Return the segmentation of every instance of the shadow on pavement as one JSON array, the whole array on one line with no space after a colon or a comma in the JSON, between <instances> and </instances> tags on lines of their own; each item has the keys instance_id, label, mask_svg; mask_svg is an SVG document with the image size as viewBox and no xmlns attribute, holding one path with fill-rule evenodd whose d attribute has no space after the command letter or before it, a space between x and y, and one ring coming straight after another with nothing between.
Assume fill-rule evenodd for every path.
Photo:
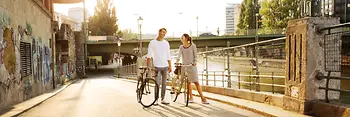
<instances>
[{"instance_id":1,"label":"shadow on pavement","mask_svg":"<svg viewBox=\"0 0 350 117\"><path fill-rule=\"evenodd\" d=\"M4 108L0 110L0 116L12 110L13 109L15 108L11 106L11 107Z\"/></svg>"},{"instance_id":2,"label":"shadow on pavement","mask_svg":"<svg viewBox=\"0 0 350 117\"><path fill-rule=\"evenodd\" d=\"M149 108L144 108L144 110L151 113L155 115L159 115L163 117L168 115L166 113L176 116L185 117L190 117L195 116L193 117L201 116L203 116L195 113L200 113L204 114L208 116L218 116L237 117L244 117L246 116L237 113L231 112L233 111L228 111L224 108L217 107L212 105L203 105L195 103L193 103L187 107L183 106L178 107L170 105L159 105L158 107L162 108L162 109L158 109L153 107ZM191 112L188 110L186 109L190 109L191 111ZM162 110L163 108L165 110Z\"/></svg>"}]
</instances>

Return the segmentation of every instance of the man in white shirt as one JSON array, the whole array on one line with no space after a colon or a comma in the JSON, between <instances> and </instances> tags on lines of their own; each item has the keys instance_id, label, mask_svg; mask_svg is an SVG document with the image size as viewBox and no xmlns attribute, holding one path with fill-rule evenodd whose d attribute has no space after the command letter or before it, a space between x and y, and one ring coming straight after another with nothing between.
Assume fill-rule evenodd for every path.
<instances>
[{"instance_id":1,"label":"man in white shirt","mask_svg":"<svg viewBox=\"0 0 350 117\"><path fill-rule=\"evenodd\" d=\"M161 28L158 33L158 37L150 42L148 47L147 64L148 68L150 66L150 62L152 58L153 59L153 63L155 67L155 76L157 76L155 79L159 85L160 87L160 80L162 81L161 84L161 103L164 104L170 104L165 100L166 86L166 82L168 74L169 73L172 71L171 63L170 48L169 42L163 39L167 31L165 28ZM155 105L159 104L157 102L159 101L156 101ZM157 74L160 73L160 75ZM156 95L157 96L160 94Z\"/></svg>"}]
</instances>

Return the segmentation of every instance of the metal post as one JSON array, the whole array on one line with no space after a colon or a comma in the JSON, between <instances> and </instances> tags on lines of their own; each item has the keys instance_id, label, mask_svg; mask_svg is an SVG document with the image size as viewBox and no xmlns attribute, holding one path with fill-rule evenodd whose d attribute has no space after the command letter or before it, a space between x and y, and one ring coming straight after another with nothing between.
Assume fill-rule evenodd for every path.
<instances>
[{"instance_id":1,"label":"metal post","mask_svg":"<svg viewBox=\"0 0 350 117\"><path fill-rule=\"evenodd\" d=\"M139 51L140 53L140 57L142 57L142 36L141 25L139 25L140 35L140 41L139 39L140 45Z\"/></svg>"},{"instance_id":2,"label":"metal post","mask_svg":"<svg viewBox=\"0 0 350 117\"><path fill-rule=\"evenodd\" d=\"M347 22L347 13L348 5L347 7L348 3L348 0L345 0L345 4L343 5L345 5L344 9L345 7L344 16L345 14L344 21L345 22ZM334 3L333 2L333 4L334 4Z\"/></svg>"},{"instance_id":3,"label":"metal post","mask_svg":"<svg viewBox=\"0 0 350 117\"><path fill-rule=\"evenodd\" d=\"M240 77L240 75L241 77L240 72L238 72L238 87L240 90L240 81L241 83Z\"/></svg>"},{"instance_id":4,"label":"metal post","mask_svg":"<svg viewBox=\"0 0 350 117\"><path fill-rule=\"evenodd\" d=\"M197 23L197 39L196 44L197 42L199 37L198 30L198 16L196 17ZM197 46L198 46L198 45L197 44Z\"/></svg>"},{"instance_id":5,"label":"metal post","mask_svg":"<svg viewBox=\"0 0 350 117\"><path fill-rule=\"evenodd\" d=\"M257 77L256 80L257 84L256 87L256 91L260 92L258 91L260 91L260 86L259 82L260 84L259 71L259 63L258 59L259 49L258 45L259 46L257 43L255 46L255 51L256 55L255 53L256 59L256 73ZM259 42L258 37L258 32L257 34L258 28L258 16L260 15L256 14L256 30L255 41L256 43Z\"/></svg>"},{"instance_id":6,"label":"metal post","mask_svg":"<svg viewBox=\"0 0 350 117\"><path fill-rule=\"evenodd\" d=\"M274 72L272 72L272 92L274 95Z\"/></svg>"},{"instance_id":7,"label":"metal post","mask_svg":"<svg viewBox=\"0 0 350 117\"><path fill-rule=\"evenodd\" d=\"M120 50L120 46L118 46L118 54L119 52L118 58L119 60L118 61L119 65L117 66L121 66L121 61L120 63L121 59Z\"/></svg>"},{"instance_id":8,"label":"metal post","mask_svg":"<svg viewBox=\"0 0 350 117\"><path fill-rule=\"evenodd\" d=\"M249 86L250 92L252 88L251 89L252 85L251 76L252 73L250 71L249 80L249 84L250 88Z\"/></svg>"},{"instance_id":9,"label":"metal post","mask_svg":"<svg viewBox=\"0 0 350 117\"><path fill-rule=\"evenodd\" d=\"M214 70L214 86L216 86L216 72Z\"/></svg>"},{"instance_id":10,"label":"metal post","mask_svg":"<svg viewBox=\"0 0 350 117\"><path fill-rule=\"evenodd\" d=\"M231 80L230 67L230 56L231 54L229 50L227 50L227 65L228 79L228 87L231 88ZM227 47L230 47L230 43L231 42L227 41Z\"/></svg>"},{"instance_id":11,"label":"metal post","mask_svg":"<svg viewBox=\"0 0 350 117\"><path fill-rule=\"evenodd\" d=\"M205 54L205 64L206 78L206 84L208 87L208 56L209 55ZM208 51L208 46L206 46L206 51Z\"/></svg>"}]
</instances>

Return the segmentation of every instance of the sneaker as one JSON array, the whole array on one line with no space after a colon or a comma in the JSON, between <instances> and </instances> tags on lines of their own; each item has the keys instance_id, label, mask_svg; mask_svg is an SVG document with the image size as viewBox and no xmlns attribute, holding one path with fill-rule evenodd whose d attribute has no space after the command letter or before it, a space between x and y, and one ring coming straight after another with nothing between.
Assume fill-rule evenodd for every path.
<instances>
[{"instance_id":1,"label":"sneaker","mask_svg":"<svg viewBox=\"0 0 350 117\"><path fill-rule=\"evenodd\" d=\"M166 105L170 103L168 102L163 99L161 102L161 103Z\"/></svg>"},{"instance_id":2,"label":"sneaker","mask_svg":"<svg viewBox=\"0 0 350 117\"><path fill-rule=\"evenodd\" d=\"M189 100L188 103L194 103L194 101L193 100Z\"/></svg>"},{"instance_id":3,"label":"sneaker","mask_svg":"<svg viewBox=\"0 0 350 117\"><path fill-rule=\"evenodd\" d=\"M209 104L209 102L207 101L203 102L202 100L202 104Z\"/></svg>"}]
</instances>

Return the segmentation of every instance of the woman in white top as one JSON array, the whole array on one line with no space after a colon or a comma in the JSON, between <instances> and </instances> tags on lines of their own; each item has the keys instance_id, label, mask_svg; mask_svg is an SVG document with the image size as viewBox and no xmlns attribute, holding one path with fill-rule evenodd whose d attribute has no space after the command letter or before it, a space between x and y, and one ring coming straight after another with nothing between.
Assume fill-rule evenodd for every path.
<instances>
[{"instance_id":1,"label":"woman in white top","mask_svg":"<svg viewBox=\"0 0 350 117\"><path fill-rule=\"evenodd\" d=\"M194 65L190 67L187 67L187 74L189 82L188 84L189 92L190 99L189 100L190 103L193 103L192 87L191 82L192 82L195 84L199 94L200 94L202 101L203 104L209 104L204 96L203 97L202 91L200 85L198 81L198 72L196 64L197 60L197 50L196 45L192 43L192 38L187 34L183 34L182 37L181 42L182 40L183 45L180 46L179 49L177 62L179 61L182 56L182 63L186 65L190 64ZM184 68L181 68L181 74L183 75L185 73Z\"/></svg>"}]
</instances>

